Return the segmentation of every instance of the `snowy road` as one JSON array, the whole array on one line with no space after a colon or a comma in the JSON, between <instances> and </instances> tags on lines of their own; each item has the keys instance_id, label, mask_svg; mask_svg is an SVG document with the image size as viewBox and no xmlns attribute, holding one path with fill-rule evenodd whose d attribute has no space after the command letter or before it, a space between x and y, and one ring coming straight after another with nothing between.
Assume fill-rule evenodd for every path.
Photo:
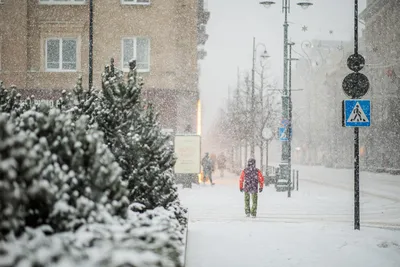
<instances>
[{"instance_id":1,"label":"snowy road","mask_svg":"<svg viewBox=\"0 0 400 267\"><path fill-rule=\"evenodd\" d=\"M390 266L399 266L400 258L400 232L366 227L400 228L400 181L400 177L383 175L381 180L371 174L362 181L361 208L362 232L353 232L353 199L351 170L334 170L315 167L299 167L301 176L300 191L294 191L291 199L287 198L287 193L277 193L272 186L268 187L259 197L258 215L256 219L244 217L243 196L239 191L237 177L216 178L216 186L195 186L191 189L180 189L180 196L183 204L189 208L190 217L187 262L187 267L216 266L296 266L324 266ZM360 265L351 259L358 254L366 253ZM251 252L250 261L244 256ZM355 251L353 257L348 251ZM362 178L367 175L363 173ZM386 194L387 189L390 193Z\"/></svg>"}]
</instances>

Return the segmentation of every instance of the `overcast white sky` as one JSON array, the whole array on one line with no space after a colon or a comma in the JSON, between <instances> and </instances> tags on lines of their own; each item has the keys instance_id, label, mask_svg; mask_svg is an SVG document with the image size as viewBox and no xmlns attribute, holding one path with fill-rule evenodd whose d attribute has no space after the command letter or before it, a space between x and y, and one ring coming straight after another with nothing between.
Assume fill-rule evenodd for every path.
<instances>
[{"instance_id":1,"label":"overcast white sky","mask_svg":"<svg viewBox=\"0 0 400 267\"><path fill-rule=\"evenodd\" d=\"M203 106L203 133L208 130L219 109L223 105L228 95L228 86L235 88L237 67L243 70L250 70L252 62L252 38L256 37L257 43L265 43L271 57L269 60L275 75L281 81L283 62L283 22L284 18L281 9L282 5L280 0L276 0L276 5L268 9L260 5L258 0L208 0L208 8L211 13L211 17L207 26L207 31L209 39L206 45L207 56L201 63L200 89ZM354 0L313 0L314 5L305 11L296 5L297 0L291 0L292 4L291 13L289 17L290 24L289 29L289 38L298 44L305 40L319 39L328 40L349 40L353 39L354 7ZM360 10L365 9L365 0L360 0ZM309 28L307 32L302 31L303 24ZM259 47L259 54L264 50ZM333 34L328 33L332 30Z\"/></svg>"}]
</instances>

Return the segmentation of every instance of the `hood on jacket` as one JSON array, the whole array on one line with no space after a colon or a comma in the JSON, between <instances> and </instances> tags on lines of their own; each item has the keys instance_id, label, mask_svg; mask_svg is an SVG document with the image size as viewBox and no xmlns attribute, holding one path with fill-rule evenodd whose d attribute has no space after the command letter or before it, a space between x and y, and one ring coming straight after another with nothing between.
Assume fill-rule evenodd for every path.
<instances>
[{"instance_id":1,"label":"hood on jacket","mask_svg":"<svg viewBox=\"0 0 400 267\"><path fill-rule=\"evenodd\" d=\"M248 161L248 167L255 167L256 163L256 160L254 158L250 158Z\"/></svg>"}]
</instances>

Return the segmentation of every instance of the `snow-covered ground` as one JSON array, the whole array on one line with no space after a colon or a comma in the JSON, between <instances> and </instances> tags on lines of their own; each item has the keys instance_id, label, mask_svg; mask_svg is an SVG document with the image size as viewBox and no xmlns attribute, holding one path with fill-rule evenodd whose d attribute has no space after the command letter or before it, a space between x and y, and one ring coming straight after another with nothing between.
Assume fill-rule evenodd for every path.
<instances>
[{"instance_id":1,"label":"snow-covered ground","mask_svg":"<svg viewBox=\"0 0 400 267\"><path fill-rule=\"evenodd\" d=\"M224 178L216 178L214 187L207 185L195 186L191 189L180 189L180 197L183 204L188 207L190 216L187 257L187 267L218 266L298 266L333 266L350 267L400 266L400 231L388 229L400 229L400 177L398 176L378 175L362 173L361 216L361 231L353 231L353 199L351 170L335 170L316 167L300 167L300 191L294 191L290 200L285 192L277 193L272 185L259 195L258 218L245 218L243 197L238 188L238 178L231 174ZM385 195L385 183L393 183L389 190L390 194ZM396 199L396 189L399 195Z\"/></svg>"}]
</instances>

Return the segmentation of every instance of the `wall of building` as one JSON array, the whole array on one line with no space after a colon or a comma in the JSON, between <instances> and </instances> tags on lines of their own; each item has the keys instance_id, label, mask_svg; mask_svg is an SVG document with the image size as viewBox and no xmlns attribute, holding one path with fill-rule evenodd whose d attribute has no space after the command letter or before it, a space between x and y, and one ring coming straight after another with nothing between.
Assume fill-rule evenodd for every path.
<instances>
[{"instance_id":1,"label":"wall of building","mask_svg":"<svg viewBox=\"0 0 400 267\"><path fill-rule=\"evenodd\" d=\"M150 5L122 5L120 0L94 1L94 65L93 82L96 87L100 87L104 66L110 62L110 58L114 58L116 67L122 68L122 37L146 37L150 39L150 71L140 73L145 82L144 91L151 91L149 99L155 102L156 106L160 107L171 106L162 109L166 114L161 115L166 121L179 123L173 127L181 128L189 123L195 130L196 122L196 110L198 95L198 33L199 7L203 8L197 0L152 0ZM33 95L37 98L59 98L61 90L73 88L79 75L83 76L84 87L88 87L89 27L89 5L41 5L38 0L33 1L6 1L0 7L0 68L0 78L6 85L15 84L26 95ZM45 39L52 37L77 37L77 70L72 72L49 72L45 70ZM178 121L173 117L181 113L182 119ZM159 97L172 94L171 98Z\"/></svg>"},{"instance_id":2,"label":"wall of building","mask_svg":"<svg viewBox=\"0 0 400 267\"><path fill-rule=\"evenodd\" d=\"M400 39L400 2L393 0L379 0L371 3L363 13L362 17L366 23L365 32L367 65L366 69L371 85L371 90L373 125L369 131L367 141L368 146L367 153L367 164L372 168L400 168L400 158L398 154L400 147L400 141L398 137L398 133L400 129L400 123L399 119L400 113L398 106L400 99L399 88L400 90L400 81L395 77L400 74L400 49L399 45ZM389 72L396 74L390 77Z\"/></svg>"},{"instance_id":3,"label":"wall of building","mask_svg":"<svg viewBox=\"0 0 400 267\"><path fill-rule=\"evenodd\" d=\"M27 53L26 48L28 44L28 35L27 18L28 8L27 1L8 1L0 6L0 39L1 51L0 59L1 79L7 84L14 84L20 87L24 87L26 84L27 58Z\"/></svg>"}]
</instances>

